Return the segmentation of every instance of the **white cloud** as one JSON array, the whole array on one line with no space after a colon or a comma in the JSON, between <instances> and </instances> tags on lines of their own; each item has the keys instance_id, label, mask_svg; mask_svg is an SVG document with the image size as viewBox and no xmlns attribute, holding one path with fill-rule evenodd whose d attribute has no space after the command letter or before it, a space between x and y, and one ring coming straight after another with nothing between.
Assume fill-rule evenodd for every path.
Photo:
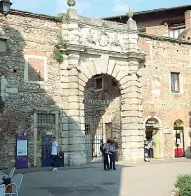
<instances>
[{"instance_id":1,"label":"white cloud","mask_svg":"<svg viewBox=\"0 0 191 196\"><path fill-rule=\"evenodd\" d=\"M114 0L113 3L114 3L114 7L113 7L112 11L118 14L126 14L128 11L130 6L129 5L126 1L127 0Z\"/></svg>"}]
</instances>

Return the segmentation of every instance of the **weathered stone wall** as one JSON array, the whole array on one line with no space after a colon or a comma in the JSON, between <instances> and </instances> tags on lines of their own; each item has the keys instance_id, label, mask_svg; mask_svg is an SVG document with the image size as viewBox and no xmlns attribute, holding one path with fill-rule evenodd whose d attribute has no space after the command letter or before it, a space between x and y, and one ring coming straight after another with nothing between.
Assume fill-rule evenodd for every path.
<instances>
[{"instance_id":1,"label":"weathered stone wall","mask_svg":"<svg viewBox=\"0 0 191 196\"><path fill-rule=\"evenodd\" d=\"M10 114L11 119L14 123L13 129L14 133L6 136L9 137L8 143L1 147L2 151L6 155L8 151L9 156L8 156L4 156L5 160L2 164L0 157L0 167L9 167L15 165L15 140L16 142L15 132L27 132L29 135L29 166L36 165L41 166L41 139L39 139L46 132L51 130L51 134L56 135L57 137L58 127L45 127L43 132L41 127L37 129L38 125L34 126L34 113L40 113L44 112L49 113L59 111L60 94L59 75L59 64L53 60L53 49L55 44L57 44L57 36L59 32L60 23L46 19L34 18L29 15L27 16L14 13L5 18L1 15L0 36L7 39L7 43L8 51L0 55L0 66L1 64L0 73L2 74L1 79L1 95L6 104L5 108L4 117ZM38 156L37 157L36 163L34 163L34 155ZM2 131L6 131L9 127L4 127ZM38 137L38 143L34 140ZM36 148L39 151L34 152Z\"/></svg>"},{"instance_id":2,"label":"weathered stone wall","mask_svg":"<svg viewBox=\"0 0 191 196\"><path fill-rule=\"evenodd\" d=\"M92 125L92 129L91 130L94 135L98 134L103 134L103 138L105 143L107 139L113 139L113 137L117 137L118 140L121 145L121 102L119 85L115 79L108 75L103 75L103 90L97 91L96 92L95 85L95 79L93 78L90 79L87 84L84 93L85 97L84 102L85 100L84 108L85 106L85 120L86 124ZM106 129L106 123L111 123L111 130L112 134L107 134ZM98 133L96 131L99 125L100 123L102 126L102 131Z\"/></svg>"},{"instance_id":3,"label":"weathered stone wall","mask_svg":"<svg viewBox=\"0 0 191 196\"><path fill-rule=\"evenodd\" d=\"M173 43L166 41L159 41L152 39L140 37L139 44L140 50L145 52L147 56L146 68L142 68L142 72L143 76L142 80L143 84L142 92L144 100L143 103L144 112L143 113L144 119L148 118L152 113L161 120L161 128L160 132L162 132L161 136L160 149L161 158L169 158L174 157L174 145L175 141L174 136L174 122L179 119L184 122L184 140L186 156L190 156L190 150L188 150L190 145L190 140L189 135L190 127L189 123L190 119L189 113L191 108L190 105L190 97L191 87L190 78L191 70L190 45L183 44ZM171 72L180 72L180 93L175 93L175 94L171 92L170 75ZM171 134L165 134L166 130L170 130Z\"/></svg>"},{"instance_id":4,"label":"weathered stone wall","mask_svg":"<svg viewBox=\"0 0 191 196\"><path fill-rule=\"evenodd\" d=\"M116 80L119 84L121 95L114 93L116 97L108 107L106 113L102 117L104 121L118 121L121 116L121 141L123 152L123 160L143 160L143 144L142 111L141 82L140 84L141 75L138 69L144 64L144 54L138 52L137 39L138 39L136 22L130 18L126 25L120 25L116 23L95 19L91 19L79 16L76 10L69 9L68 14L69 19L62 24L52 21L51 17L48 18L24 12L14 13L10 14L7 19L2 19L1 28L1 33L7 40L9 50L0 57L1 71L1 94L6 105L5 110L3 115L11 114L13 123L13 128L15 132L27 132L29 135L29 166L41 166L42 149L41 148L41 139L43 135L55 135L59 139L60 149L65 152L65 163L71 165L78 165L86 163L85 145L85 109L84 104L85 94L85 87L89 79L98 74L105 74L110 76ZM57 41L57 36L60 32L60 28L66 42L64 46L60 46L60 50L63 54L64 62L59 64L53 60L52 52ZM55 114L55 119L53 124L39 124L38 119L40 113L47 114ZM11 152L11 156L7 156L7 160L3 161L6 167L14 165L15 159L15 154ZM15 140L15 134L8 135L10 146ZM6 146L5 151L9 151L8 146ZM115 106L115 101L120 104ZM5 127L3 131L7 131Z\"/></svg>"}]
</instances>

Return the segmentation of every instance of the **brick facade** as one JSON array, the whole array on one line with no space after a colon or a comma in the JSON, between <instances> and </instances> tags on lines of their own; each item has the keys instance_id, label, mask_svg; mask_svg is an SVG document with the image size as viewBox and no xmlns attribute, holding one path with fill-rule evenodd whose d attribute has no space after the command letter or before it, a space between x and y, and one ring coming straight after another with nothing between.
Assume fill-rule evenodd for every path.
<instances>
[{"instance_id":1,"label":"brick facade","mask_svg":"<svg viewBox=\"0 0 191 196\"><path fill-rule=\"evenodd\" d=\"M166 129L174 130L174 122L179 119L184 122L184 141L186 156L190 156L189 148L190 144L189 134L190 128L189 122L190 120L189 111L190 113L190 82L189 78L191 73L190 70L191 61L190 56L190 46L171 43L167 41L162 41L164 42L144 38L140 38L140 49L145 51L147 55L147 59L146 68L142 69L143 79L143 87L142 91L144 99L143 105L144 109L143 115L145 119L149 116L154 112L157 117L161 120L162 125L161 133L162 131L161 142L161 158L169 158L174 157L173 151L174 145L174 133L171 135L165 133ZM171 92L170 73L172 72L176 72L180 73L180 93L175 94ZM150 44L150 47L147 46Z\"/></svg>"},{"instance_id":2,"label":"brick facade","mask_svg":"<svg viewBox=\"0 0 191 196\"><path fill-rule=\"evenodd\" d=\"M98 93L99 97L107 95L106 99L112 99L105 111L104 115L98 117L103 119L104 124L113 122L118 125L113 130L113 134L118 137L122 149L121 158L124 160L142 160L144 156L143 145L142 111L141 102L142 98L140 92L140 77L139 69L143 64L145 55L138 52L137 41L138 37L136 33L137 28L136 22L130 19L126 25L122 25L97 19L88 19L78 15L77 11L69 8L68 12L69 20L63 20L62 23L56 22L56 18L45 16L41 16L25 12L16 11L12 11L7 18L2 18L0 38L7 40L7 52L3 53L0 58L1 70L1 96L5 104L4 112L1 115L1 124L3 125L4 119L10 119L10 122L4 123L6 126L1 126L1 134L3 137L1 144L1 157L0 161L1 167L15 166L16 133L26 132L28 136L28 154L29 158L28 167L38 166L42 166L42 153L46 151L42 147L42 137L55 135L58 139L59 149L65 152L65 164L72 165L79 165L87 163L87 152L85 123L87 115L90 116L94 110L86 105L86 96L84 93L88 88L88 81L96 75L103 75L106 87L104 92ZM58 40L57 36L61 33L67 44L59 48L64 58L63 62L59 63L53 59L53 51L55 46L58 46ZM116 92L110 92L112 85L112 90L116 88ZM96 148L92 142L91 149ZM87 97L88 101L92 97ZM137 137L134 133L139 133ZM107 27L102 28L105 24ZM95 137L92 133L91 137ZM133 129L135 132L131 133Z\"/></svg>"},{"instance_id":3,"label":"brick facade","mask_svg":"<svg viewBox=\"0 0 191 196\"><path fill-rule=\"evenodd\" d=\"M60 150L65 152L65 162L69 165L77 165L87 163L86 140L88 134L86 128L87 123L92 124L94 117L98 115L94 126L95 130L93 137L99 130L99 124L102 123L103 139L116 136L121 146L121 158L125 161L139 161L144 159L144 148L143 143L145 134L146 124L154 119L157 123L157 129L155 137L158 154L158 158L174 158L176 149L175 142L175 121L181 120L184 134L180 138L183 143L186 157L190 157L190 85L191 52L189 43L173 43L166 39L161 40L154 37L137 36L137 27L135 21L129 19L126 25L94 19L89 19L79 16L75 10L70 9L68 13L72 20L57 22L51 17L41 17L31 14L15 12L9 15L7 19L2 18L0 39L7 40L7 51L0 56L1 97L5 103L5 109L1 116L0 122L1 126L0 132L3 139L0 145L1 149L1 162L2 167L15 165L15 149L16 145L15 134L19 132L26 132L29 136L29 167L42 165L42 136L49 135L55 135L58 139ZM160 23L164 20L160 18L154 22L154 20L145 20L142 24L138 21L141 27L146 27L146 35L168 36L168 24ZM53 58L53 51L58 42L57 36L61 33L68 45L60 48L64 58L63 62L59 64ZM174 94L171 90L171 73L179 73L179 92ZM95 91L94 76L103 76L105 87L102 91ZM112 123L112 135L108 130L109 123ZM178 13L174 19L182 20L182 16ZM146 61L144 65L144 57L143 51L146 55ZM165 16L165 21L169 21L169 17ZM49 120L54 116L54 121ZM187 28L190 22L186 22Z\"/></svg>"},{"instance_id":4,"label":"brick facade","mask_svg":"<svg viewBox=\"0 0 191 196\"><path fill-rule=\"evenodd\" d=\"M181 131L176 129L183 129L183 133L180 137L181 143L178 148L184 147L185 156L189 158L191 154L190 147L190 81L191 51L190 47L191 27L190 28L191 21L190 14L191 5L187 6L183 6L171 8L150 10L135 13L133 18L137 21L137 27L141 29L140 36L138 41L139 49L146 54L146 67L141 69L142 75L143 75L142 82L143 86L142 90L143 100L143 113L144 121L143 125L146 130L145 124L148 120L152 121L153 118L159 122L158 133L154 137L154 139L159 138L157 143L159 152L158 158L171 158L178 154L175 143L180 139L176 139ZM173 93L171 89L171 73L179 74L179 93ZM105 18L109 20L125 23L128 17L124 15L125 16ZM174 124L179 119L182 123L181 127L177 128ZM180 38L177 40L171 38L173 38Z\"/></svg>"},{"instance_id":5,"label":"brick facade","mask_svg":"<svg viewBox=\"0 0 191 196\"><path fill-rule=\"evenodd\" d=\"M190 157L190 114L190 79L191 57L190 55L191 51L190 47L189 42L184 44L173 43L164 38L163 41L157 41L156 36L168 36L163 32L168 32L168 25L158 26L152 26L146 27L146 33L150 34L155 36L148 38L140 36L139 41L139 46L140 50L146 52L146 68L142 69L143 79L143 87L142 91L144 99L143 105L144 109L143 115L145 120L154 113L155 116L160 119L161 123L160 132L160 158L170 158L175 157L175 134L176 132L174 126L175 121L179 119L183 121L184 127L184 151L186 157ZM172 72L179 73L179 88L180 88L178 93L173 93L171 90L171 79L170 75ZM190 11L187 11L185 15L186 27L186 32L189 28L189 15ZM187 36L184 40L188 41ZM182 34L184 35L184 31Z\"/></svg>"},{"instance_id":6,"label":"brick facade","mask_svg":"<svg viewBox=\"0 0 191 196\"><path fill-rule=\"evenodd\" d=\"M59 75L59 66L53 58L52 52L57 39L56 37L59 31L60 23L50 20L37 18L35 19L30 16L15 14L10 14L6 19L1 15L0 38L7 40L7 52L1 54L0 61L1 66L0 70L1 74L1 96L4 101L6 106L3 114L1 114L1 145L0 143L1 154L0 163L1 167L9 167L15 164L16 136L15 134L19 132L28 132L28 143L29 167L34 165L41 166L41 137L45 132L57 136L58 127L58 123L51 126L41 127L36 124L38 113L50 113L59 111L56 101L60 98L60 91L58 83ZM44 72L47 71L49 80L45 81Z\"/></svg>"}]
</instances>

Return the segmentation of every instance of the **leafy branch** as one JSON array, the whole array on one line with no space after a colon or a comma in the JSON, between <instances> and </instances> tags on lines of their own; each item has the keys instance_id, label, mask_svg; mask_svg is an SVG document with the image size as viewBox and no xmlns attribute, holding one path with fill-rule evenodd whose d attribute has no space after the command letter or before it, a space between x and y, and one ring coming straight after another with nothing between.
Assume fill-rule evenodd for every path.
<instances>
[{"instance_id":1,"label":"leafy branch","mask_svg":"<svg viewBox=\"0 0 191 196\"><path fill-rule=\"evenodd\" d=\"M56 60L60 63L63 62L64 59L62 54L58 48L54 48L53 56L55 60Z\"/></svg>"},{"instance_id":2,"label":"leafy branch","mask_svg":"<svg viewBox=\"0 0 191 196\"><path fill-rule=\"evenodd\" d=\"M53 56L55 60L56 60L60 63L63 62L64 58L63 59L63 55L59 48L62 47L66 48L67 42L68 41L64 39L62 35L58 35L57 37L58 43L55 47L53 52Z\"/></svg>"}]
</instances>

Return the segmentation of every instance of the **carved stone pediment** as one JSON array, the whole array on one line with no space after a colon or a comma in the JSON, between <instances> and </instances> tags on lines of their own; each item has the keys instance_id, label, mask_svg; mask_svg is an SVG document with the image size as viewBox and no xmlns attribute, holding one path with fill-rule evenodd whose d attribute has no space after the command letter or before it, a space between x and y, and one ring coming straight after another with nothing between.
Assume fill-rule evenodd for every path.
<instances>
[{"instance_id":1,"label":"carved stone pediment","mask_svg":"<svg viewBox=\"0 0 191 196\"><path fill-rule=\"evenodd\" d=\"M99 28L92 28L85 26L81 26L81 27L74 29L71 30L68 34L68 41L69 43L82 45L93 48L106 50L113 51L124 52L128 52L129 35L121 32L116 32L110 31L104 28L105 27Z\"/></svg>"}]
</instances>

